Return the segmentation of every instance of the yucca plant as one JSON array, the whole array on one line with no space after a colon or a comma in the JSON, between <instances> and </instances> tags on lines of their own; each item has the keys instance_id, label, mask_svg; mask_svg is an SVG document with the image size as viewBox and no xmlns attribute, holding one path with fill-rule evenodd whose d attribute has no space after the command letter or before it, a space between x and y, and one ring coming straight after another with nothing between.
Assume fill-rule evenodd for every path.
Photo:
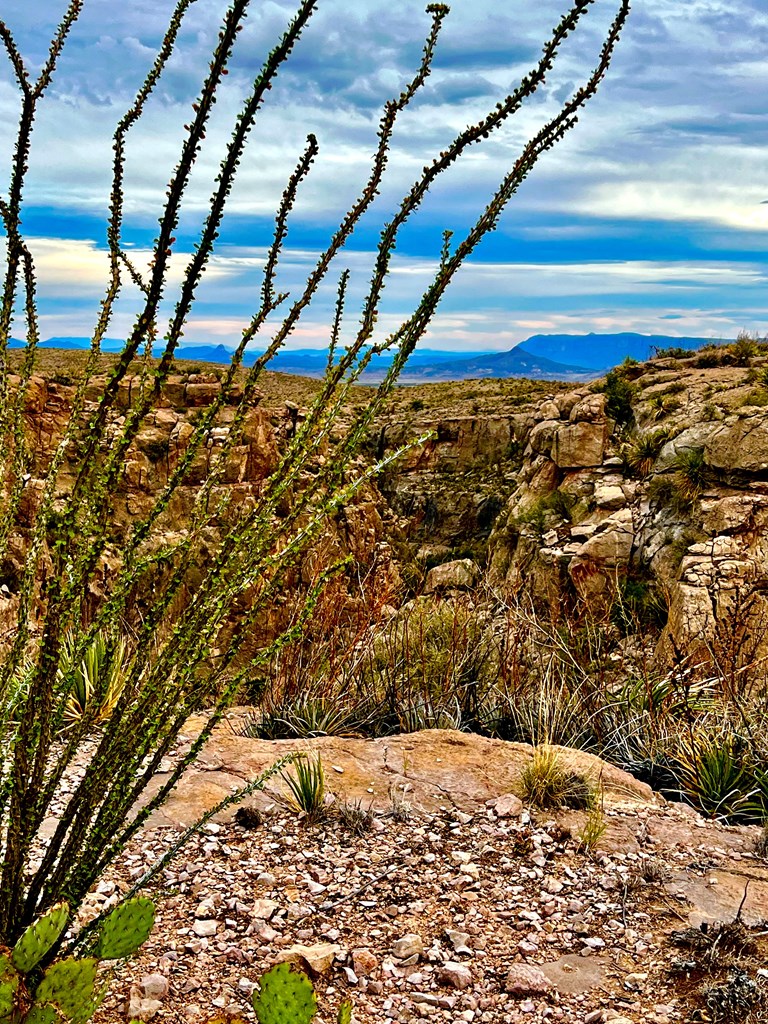
<instances>
[{"instance_id":1,"label":"yucca plant","mask_svg":"<svg viewBox=\"0 0 768 1024\"><path fill-rule=\"evenodd\" d=\"M681 450L675 457L672 463L672 468L676 471L675 480L682 498L687 501L692 501L698 498L709 482L710 476L707 466L703 448L687 448Z\"/></svg>"},{"instance_id":2,"label":"yucca plant","mask_svg":"<svg viewBox=\"0 0 768 1024\"><path fill-rule=\"evenodd\" d=\"M288 787L287 803L298 813L302 813L309 822L315 822L325 814L326 810L325 795L326 797L325 774L321 758L318 754L313 757L305 754L296 757L291 768L280 775Z\"/></svg>"},{"instance_id":3,"label":"yucca plant","mask_svg":"<svg viewBox=\"0 0 768 1024\"><path fill-rule=\"evenodd\" d=\"M760 820L765 816L765 808L761 806L761 792L749 754L742 739L733 735L707 734L702 730L684 742L677 754L677 771L683 796L708 816L725 821Z\"/></svg>"},{"instance_id":4,"label":"yucca plant","mask_svg":"<svg viewBox=\"0 0 768 1024\"><path fill-rule=\"evenodd\" d=\"M58 685L69 690L63 717L63 726L71 726L81 720L87 713L96 727L108 720L119 700L129 673L129 649L127 641L120 637L112 644L110 637L102 631L94 635L82 654L79 663L75 663L75 651L80 650L76 634L69 634L62 645L57 677Z\"/></svg>"},{"instance_id":5,"label":"yucca plant","mask_svg":"<svg viewBox=\"0 0 768 1024\"><path fill-rule=\"evenodd\" d=\"M646 477L651 473L653 466L663 447L669 439L669 432L664 428L651 431L630 435L621 447L620 452L625 471L642 479Z\"/></svg>"},{"instance_id":6,"label":"yucca plant","mask_svg":"<svg viewBox=\"0 0 768 1024\"><path fill-rule=\"evenodd\" d=\"M367 179L294 296L278 291L277 274L297 198L319 155L319 140L310 133L277 208L256 310L240 336L211 403L196 416L162 486L128 522L123 515L120 481L141 431L156 413L213 254L249 137L283 67L299 44L320 0L301 0L244 90L188 260L171 266L182 212L191 219L195 204L185 204L209 129L251 2L223 0L223 19L181 135L178 156L158 211L158 227L146 268L137 265L125 240L127 155L133 131L159 87L196 11L194 0L178 0L145 80L114 131L107 236L108 277L66 419L44 452L29 427L30 384L37 368L40 317L35 259L24 232L26 179L33 148L33 131L84 0L70 0L42 62L26 60L7 21L0 19L0 39L19 93L17 137L2 140L10 174L0 202L5 242L0 293L0 559L18 542L25 555L12 608L16 618L0 662L0 944L12 947L32 922L66 896L75 912L93 885L174 788L240 690L281 648L300 637L322 586L343 566L324 564L305 587L303 608L278 635L256 631L334 517L398 455L373 466L358 458L363 440L454 277L498 219L540 157L571 129L608 70L630 3L620 0L593 70L533 136L520 145L468 229L443 236L425 292L390 333L377 330L395 251L430 189L443 173L513 117L550 76L564 44L597 0L573 0L527 76L485 114L430 156L385 220L354 327L346 323L349 271L339 261L356 228L370 217L383 185L398 122L430 76L448 8L439 2L428 5L423 51L412 73L382 108ZM247 503L233 503L227 475L242 441L263 369L296 331L315 297L335 278L337 307L329 331L328 369L302 420ZM101 633L108 638L99 658L101 681L61 739L69 704L85 654ZM205 712L205 727L138 813L136 804L191 714ZM391 352L391 368L347 422L339 421L350 391L376 353ZM105 706L98 693L119 669L125 677L81 773L73 769ZM119 306L132 317L122 350L101 377L102 347ZM169 533L166 522L183 488L192 498L183 529ZM257 338L266 337L266 352L247 370L242 365L247 346ZM126 665L116 627L124 622L132 629L131 655ZM61 674L62 645L73 630L78 636L68 656L73 669ZM25 342L10 370L11 338L23 333ZM198 456L211 454L203 483L195 476ZM217 427L226 436L210 453L207 445ZM145 885L166 861L165 857L140 880ZM45 837L55 804L55 833Z\"/></svg>"}]
</instances>

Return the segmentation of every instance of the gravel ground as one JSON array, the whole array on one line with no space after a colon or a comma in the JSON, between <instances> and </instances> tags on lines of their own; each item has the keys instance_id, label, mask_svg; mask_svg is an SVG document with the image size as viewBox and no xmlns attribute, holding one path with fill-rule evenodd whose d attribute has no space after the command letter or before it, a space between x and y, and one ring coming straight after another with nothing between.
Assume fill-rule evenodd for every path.
<instances>
[{"instance_id":1,"label":"gravel ground","mask_svg":"<svg viewBox=\"0 0 768 1024\"><path fill-rule=\"evenodd\" d=\"M673 806L665 808L630 808L608 811L609 834L635 837L611 852L586 855L570 833L574 814L555 819L501 818L489 807L473 816L452 810L397 820L390 814L378 815L364 835L349 833L334 814L311 826L278 807L253 829L236 824L209 824L170 865L153 892L158 908L155 930L137 958L120 969L97 1019L101 1023L134 1017L169 1022L203 1021L223 1010L255 1021L249 998L258 977L278 959L289 958L314 975L320 1004L317 1024L331 1024L341 998L351 997L358 1023L431 1019L455 1022L572 1021L578 1024L671 1024L678 1021L717 1019L717 999L756 1003L762 991L766 947L759 920L740 939L689 928L691 908L680 882L716 889L715 868L738 865L745 875L762 869L751 849L755 830L721 829ZM167 827L144 834L85 906L86 917L116 899L176 835ZM731 986L704 1005L702 986L729 981ZM739 996L740 966L746 970L748 992Z\"/></svg>"}]
</instances>

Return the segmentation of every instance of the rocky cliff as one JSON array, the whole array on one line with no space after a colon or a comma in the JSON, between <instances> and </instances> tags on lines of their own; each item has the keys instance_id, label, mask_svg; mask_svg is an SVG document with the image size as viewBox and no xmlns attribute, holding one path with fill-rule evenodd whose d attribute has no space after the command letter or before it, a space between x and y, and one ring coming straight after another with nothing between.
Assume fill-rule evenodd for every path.
<instances>
[{"instance_id":1,"label":"rocky cliff","mask_svg":"<svg viewBox=\"0 0 768 1024\"><path fill-rule=\"evenodd\" d=\"M665 633L668 648L689 652L740 637L742 658L753 657L763 645L768 623L768 411L760 366L707 366L707 357L694 356L681 360L658 360L618 370L596 388L575 389L544 401L516 430L524 454L515 489L497 522L490 542L492 570L515 590L524 590L552 608L564 601L593 612L614 608L630 592L630 605L651 588L669 613Z\"/></svg>"}]
</instances>

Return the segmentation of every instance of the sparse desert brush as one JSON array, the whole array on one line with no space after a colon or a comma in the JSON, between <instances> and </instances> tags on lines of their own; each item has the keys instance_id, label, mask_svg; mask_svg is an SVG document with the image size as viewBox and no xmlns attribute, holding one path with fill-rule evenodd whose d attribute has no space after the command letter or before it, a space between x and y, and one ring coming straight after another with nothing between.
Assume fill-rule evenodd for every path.
<instances>
[{"instance_id":1,"label":"sparse desert brush","mask_svg":"<svg viewBox=\"0 0 768 1024\"><path fill-rule=\"evenodd\" d=\"M325 800L326 792L324 767L319 755L312 756L303 753L295 759L291 768L280 773L288 788L288 793L285 799L288 805L297 812L303 814L308 823L316 823L327 811Z\"/></svg>"},{"instance_id":2,"label":"sparse desert brush","mask_svg":"<svg viewBox=\"0 0 768 1024\"><path fill-rule=\"evenodd\" d=\"M594 853L607 830L607 824L602 804L601 794L597 794L589 808L586 820L577 835L581 849L588 854Z\"/></svg>"},{"instance_id":3,"label":"sparse desert brush","mask_svg":"<svg viewBox=\"0 0 768 1024\"><path fill-rule=\"evenodd\" d=\"M614 420L619 428L626 427L634 422L633 402L641 390L636 383L630 379L630 375L621 366L608 373L603 381L594 387L595 391L603 393L606 398L606 414Z\"/></svg>"}]
</instances>

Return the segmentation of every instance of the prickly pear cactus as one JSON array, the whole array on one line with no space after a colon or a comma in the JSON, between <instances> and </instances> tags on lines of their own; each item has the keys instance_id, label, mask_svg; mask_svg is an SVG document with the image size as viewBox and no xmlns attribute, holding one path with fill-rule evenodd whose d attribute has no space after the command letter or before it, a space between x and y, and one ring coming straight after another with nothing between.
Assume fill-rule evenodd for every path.
<instances>
[{"instance_id":1,"label":"prickly pear cactus","mask_svg":"<svg viewBox=\"0 0 768 1024\"><path fill-rule=\"evenodd\" d=\"M70 910L68 904L60 902L26 930L12 951L12 962L17 971L25 975L36 966L50 950L63 932L68 922Z\"/></svg>"},{"instance_id":2,"label":"prickly pear cactus","mask_svg":"<svg viewBox=\"0 0 768 1024\"><path fill-rule=\"evenodd\" d=\"M100 937L94 953L98 958L107 960L122 959L133 955L146 940L153 926L155 909L151 900L141 897L121 903L107 918L102 926Z\"/></svg>"},{"instance_id":3,"label":"prickly pear cactus","mask_svg":"<svg viewBox=\"0 0 768 1024\"><path fill-rule=\"evenodd\" d=\"M54 962L48 969L33 994L35 1007L50 1008L61 1013L66 1019L76 1024L89 1020L100 1001L97 985L98 960L94 958L70 958Z\"/></svg>"},{"instance_id":4,"label":"prickly pear cactus","mask_svg":"<svg viewBox=\"0 0 768 1024\"><path fill-rule=\"evenodd\" d=\"M273 968L260 978L260 992L253 995L253 1004L259 1024L310 1024L317 1012L317 1003L312 984L306 976L291 969L286 962Z\"/></svg>"},{"instance_id":5,"label":"prickly pear cactus","mask_svg":"<svg viewBox=\"0 0 768 1024\"><path fill-rule=\"evenodd\" d=\"M65 1019L61 1014L52 1007L48 1006L43 1007L33 1006L23 1018L23 1024L61 1024Z\"/></svg>"},{"instance_id":6,"label":"prickly pear cactus","mask_svg":"<svg viewBox=\"0 0 768 1024\"><path fill-rule=\"evenodd\" d=\"M339 1008L337 1018L337 1024L351 1024L352 1020L352 1003L349 1001L344 1001Z\"/></svg>"},{"instance_id":7,"label":"prickly pear cactus","mask_svg":"<svg viewBox=\"0 0 768 1024\"><path fill-rule=\"evenodd\" d=\"M11 956L7 953L0 953L0 1022L9 1017L16 1006L17 996L21 982L20 976L12 964Z\"/></svg>"}]
</instances>

